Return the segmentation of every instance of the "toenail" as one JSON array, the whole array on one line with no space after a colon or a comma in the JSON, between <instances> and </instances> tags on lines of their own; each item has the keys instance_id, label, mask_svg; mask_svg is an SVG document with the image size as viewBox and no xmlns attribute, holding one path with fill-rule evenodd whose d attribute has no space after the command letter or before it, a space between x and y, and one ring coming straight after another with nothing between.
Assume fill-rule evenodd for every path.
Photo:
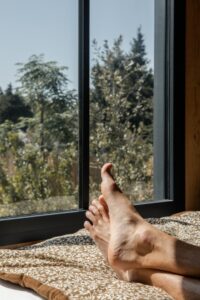
<instances>
[{"instance_id":1,"label":"toenail","mask_svg":"<svg viewBox=\"0 0 200 300\"><path fill-rule=\"evenodd\" d=\"M90 229L89 228L91 224L87 221L84 222L84 226L86 229Z\"/></svg>"},{"instance_id":2,"label":"toenail","mask_svg":"<svg viewBox=\"0 0 200 300\"><path fill-rule=\"evenodd\" d=\"M89 210L88 212L87 210L85 214L86 216L87 218L90 214Z\"/></svg>"}]
</instances>

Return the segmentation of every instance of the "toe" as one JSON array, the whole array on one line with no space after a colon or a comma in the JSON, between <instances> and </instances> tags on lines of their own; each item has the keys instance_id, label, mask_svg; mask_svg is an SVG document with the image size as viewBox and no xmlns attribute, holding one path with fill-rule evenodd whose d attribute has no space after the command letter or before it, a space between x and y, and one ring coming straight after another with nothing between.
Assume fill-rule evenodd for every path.
<instances>
[{"instance_id":1,"label":"toe","mask_svg":"<svg viewBox=\"0 0 200 300\"><path fill-rule=\"evenodd\" d=\"M103 220L108 215L107 210L108 208L106 203L105 200L101 200L101 198L104 196L100 196L98 201L96 200L94 200L92 201L91 210L95 216L99 219L103 217Z\"/></svg>"},{"instance_id":2,"label":"toe","mask_svg":"<svg viewBox=\"0 0 200 300\"><path fill-rule=\"evenodd\" d=\"M93 207L94 206L97 206L98 200L94 199L92 202Z\"/></svg>"},{"instance_id":3,"label":"toe","mask_svg":"<svg viewBox=\"0 0 200 300\"><path fill-rule=\"evenodd\" d=\"M105 210L104 206L99 202L98 205L98 210L102 219L104 219L102 220L107 222L108 220L108 215L106 211Z\"/></svg>"},{"instance_id":4,"label":"toe","mask_svg":"<svg viewBox=\"0 0 200 300\"><path fill-rule=\"evenodd\" d=\"M84 227L88 232L89 230L90 235L93 236L93 226L87 221L85 221L84 223Z\"/></svg>"},{"instance_id":5,"label":"toe","mask_svg":"<svg viewBox=\"0 0 200 300\"><path fill-rule=\"evenodd\" d=\"M117 185L111 173L112 164L111 163L107 163L102 167L101 171L101 175L102 179L101 188L102 193L105 199L107 199L108 196L109 198L110 193L117 191L121 191Z\"/></svg>"},{"instance_id":6,"label":"toe","mask_svg":"<svg viewBox=\"0 0 200 300\"><path fill-rule=\"evenodd\" d=\"M89 211L92 213L94 213L92 214L96 216L94 217L99 217L100 215L100 213L97 207L98 206L96 206L92 204L92 205L89 206Z\"/></svg>"},{"instance_id":7,"label":"toe","mask_svg":"<svg viewBox=\"0 0 200 300\"><path fill-rule=\"evenodd\" d=\"M105 200L103 195L100 195L99 198L99 203L103 206L105 211L108 213L109 209L108 210L108 206Z\"/></svg>"},{"instance_id":8,"label":"toe","mask_svg":"<svg viewBox=\"0 0 200 300\"><path fill-rule=\"evenodd\" d=\"M107 222L109 221L108 208L108 207L102 195L100 195L98 202L97 200L93 200L91 205L89 207L89 211L91 211L96 218L96 224L101 219L103 219L103 221Z\"/></svg>"},{"instance_id":9,"label":"toe","mask_svg":"<svg viewBox=\"0 0 200 300\"><path fill-rule=\"evenodd\" d=\"M92 206L94 206L95 207L97 212L98 212L98 205L99 201L95 199L95 200L92 201Z\"/></svg>"},{"instance_id":10,"label":"toe","mask_svg":"<svg viewBox=\"0 0 200 300\"><path fill-rule=\"evenodd\" d=\"M97 219L94 214L90 211L86 211L86 217L94 224L96 224L97 220Z\"/></svg>"},{"instance_id":11,"label":"toe","mask_svg":"<svg viewBox=\"0 0 200 300\"><path fill-rule=\"evenodd\" d=\"M101 213L104 220L105 221L109 221L109 212L108 208L107 203L106 203L104 198L102 194L99 198L99 205L101 205L102 209L101 208Z\"/></svg>"},{"instance_id":12,"label":"toe","mask_svg":"<svg viewBox=\"0 0 200 300\"><path fill-rule=\"evenodd\" d=\"M110 172L112 167L112 163L108 163L104 164L101 170L101 176L102 180L107 180L111 182L115 181L114 180Z\"/></svg>"}]
</instances>

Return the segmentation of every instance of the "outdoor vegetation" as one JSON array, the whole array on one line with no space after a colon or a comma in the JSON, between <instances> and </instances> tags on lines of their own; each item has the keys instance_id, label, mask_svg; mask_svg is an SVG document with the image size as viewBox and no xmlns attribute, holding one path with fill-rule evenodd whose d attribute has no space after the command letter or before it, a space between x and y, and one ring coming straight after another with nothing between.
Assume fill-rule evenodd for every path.
<instances>
[{"instance_id":1,"label":"outdoor vegetation","mask_svg":"<svg viewBox=\"0 0 200 300\"><path fill-rule=\"evenodd\" d=\"M132 200L137 201L152 199L153 195L153 188L152 184L153 168L153 74L147 59L143 35L139 27L136 38L131 42L129 54L122 50L123 39L121 35L110 48L107 41L105 41L103 48L99 48L96 41L93 42L95 60L94 58L91 75L90 117L91 115L90 127L91 183L91 194L95 191L99 191L98 180L100 183L99 170L103 163L110 162L114 163L115 176L120 186L128 195Z\"/></svg>"},{"instance_id":2,"label":"outdoor vegetation","mask_svg":"<svg viewBox=\"0 0 200 300\"><path fill-rule=\"evenodd\" d=\"M8 216L77 208L78 202L78 91L69 89L69 80L66 67L59 66L57 62L51 61L46 61L43 55L32 55L27 62L17 64L18 87L14 89L10 83L5 90L0 89L0 216ZM152 186L153 140L152 124L153 120L153 74L146 56L144 39L139 27L136 37L132 40L129 53L125 53L122 49L123 39L121 35L110 48L107 40L101 48L95 40L93 44L93 59L91 67L90 110L90 190L91 198L99 194L100 168L105 161L113 162L115 169L115 175L120 186L133 200L140 200L151 199L153 194Z\"/></svg>"}]
</instances>

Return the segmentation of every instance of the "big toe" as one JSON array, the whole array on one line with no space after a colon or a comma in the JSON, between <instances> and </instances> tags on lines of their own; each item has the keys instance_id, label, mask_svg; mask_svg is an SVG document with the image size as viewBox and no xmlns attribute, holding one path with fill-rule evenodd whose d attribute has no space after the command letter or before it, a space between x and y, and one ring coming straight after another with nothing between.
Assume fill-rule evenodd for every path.
<instances>
[{"instance_id":1,"label":"big toe","mask_svg":"<svg viewBox=\"0 0 200 300\"><path fill-rule=\"evenodd\" d=\"M101 185L101 191L105 199L109 196L110 193L112 193L116 191L120 191L120 190L115 181L111 173L112 164L111 163L107 163L102 167L101 172L101 176L102 180Z\"/></svg>"},{"instance_id":2,"label":"big toe","mask_svg":"<svg viewBox=\"0 0 200 300\"><path fill-rule=\"evenodd\" d=\"M110 172L111 172L111 168L113 167L112 163L106 163L106 165L105 163L101 169L101 175L102 181L104 180L109 181L113 181L113 178Z\"/></svg>"}]
</instances>

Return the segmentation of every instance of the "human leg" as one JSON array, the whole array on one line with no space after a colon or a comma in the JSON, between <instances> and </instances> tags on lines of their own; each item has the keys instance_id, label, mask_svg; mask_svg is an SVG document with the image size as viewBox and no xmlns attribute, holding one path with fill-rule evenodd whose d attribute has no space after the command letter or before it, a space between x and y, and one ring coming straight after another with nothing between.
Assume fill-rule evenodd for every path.
<instances>
[{"instance_id":1,"label":"human leg","mask_svg":"<svg viewBox=\"0 0 200 300\"><path fill-rule=\"evenodd\" d=\"M176 300L199 300L200 298L200 280L190 277L186 277L184 276L157 270L149 269L142 269L137 271L137 281L146 284L154 286L162 289L165 291Z\"/></svg>"}]
</instances>

